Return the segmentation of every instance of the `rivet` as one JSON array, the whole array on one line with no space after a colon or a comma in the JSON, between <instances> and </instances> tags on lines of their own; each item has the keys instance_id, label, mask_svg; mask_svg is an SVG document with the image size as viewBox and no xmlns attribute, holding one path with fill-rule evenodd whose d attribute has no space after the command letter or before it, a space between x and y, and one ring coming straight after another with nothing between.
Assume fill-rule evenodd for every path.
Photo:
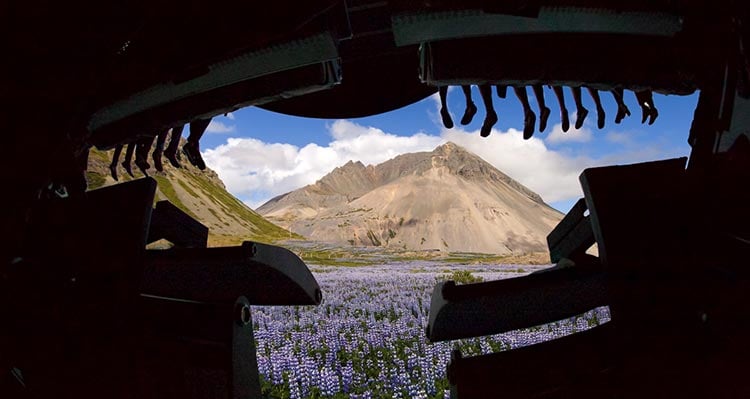
<instances>
[{"instance_id":1,"label":"rivet","mask_svg":"<svg viewBox=\"0 0 750 399\"><path fill-rule=\"evenodd\" d=\"M245 252L246 250L249 257L254 257L257 253L257 246L254 242L248 241L246 241L242 243L242 247Z\"/></svg>"},{"instance_id":2,"label":"rivet","mask_svg":"<svg viewBox=\"0 0 750 399\"><path fill-rule=\"evenodd\" d=\"M251 311L248 305L238 305L237 316L237 322L240 326L244 326L250 323L251 321Z\"/></svg>"},{"instance_id":3,"label":"rivet","mask_svg":"<svg viewBox=\"0 0 750 399\"><path fill-rule=\"evenodd\" d=\"M322 301L323 297L322 292L320 289L321 288L316 288L315 293L315 298L317 303L323 302Z\"/></svg>"}]
</instances>

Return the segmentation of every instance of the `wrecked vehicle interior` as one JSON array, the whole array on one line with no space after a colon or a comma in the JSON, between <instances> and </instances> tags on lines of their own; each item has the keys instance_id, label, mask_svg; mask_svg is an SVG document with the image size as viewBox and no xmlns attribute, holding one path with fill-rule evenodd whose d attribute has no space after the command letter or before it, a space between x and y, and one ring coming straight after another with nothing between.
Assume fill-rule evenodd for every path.
<instances>
[{"instance_id":1,"label":"wrecked vehicle interior","mask_svg":"<svg viewBox=\"0 0 750 399\"><path fill-rule=\"evenodd\" d=\"M604 0L385 0L338 0L218 2L195 0L179 5L163 1L103 2L79 7L57 2L14 2L5 8L8 17L7 74L0 95L10 129L5 131L0 289L0 393L1 397L218 398L260 397L250 305L317 305L325 295L305 263L284 247L248 242L236 247L207 248L207 228L167 202L154 205L156 182L148 178L86 192L85 168L89 148L105 150L176 125L253 106L289 115L320 118L353 118L393 111L438 92L438 86L472 84L523 86L537 84L684 95L700 92L687 141L692 149L689 158L585 169L579 178L584 195L547 238L553 268L530 276L468 285L438 284L433 295L426 335L432 342L494 334L550 322L608 305L613 320L592 330L519 349L466 358L456 351L447 370L453 396L462 398L503 397L750 397L750 384L744 379L750 353L750 276L743 265L750 246L750 216L748 212L750 165L750 6L733 1L638 0L614 4ZM169 251L147 250L146 245L161 238L176 245ZM596 243L599 256L585 254Z\"/></svg>"}]
</instances>

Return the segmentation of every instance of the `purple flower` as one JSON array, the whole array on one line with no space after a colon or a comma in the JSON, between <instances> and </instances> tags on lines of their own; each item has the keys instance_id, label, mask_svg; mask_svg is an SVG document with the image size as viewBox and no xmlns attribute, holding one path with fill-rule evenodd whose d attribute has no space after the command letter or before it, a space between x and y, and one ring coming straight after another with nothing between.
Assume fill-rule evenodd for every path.
<instances>
[{"instance_id":1,"label":"purple flower","mask_svg":"<svg viewBox=\"0 0 750 399\"><path fill-rule=\"evenodd\" d=\"M325 295L325 303L317 307L253 307L253 314L259 371L263 379L286 391L291 398L304 398L315 394L326 398L341 393L353 398L379 397L384 393L394 397L417 398L448 398L451 391L437 388L446 384L446 369L452 348L456 345L466 356L483 354L530 345L587 329L609 320L608 308L598 308L581 316L543 326L498 335L451 342L428 343L424 334L431 294L437 277L447 270L468 269L485 280L519 276L516 266L450 266L420 262L351 268L313 267L323 272L315 274ZM538 270L539 266L523 266L527 272Z\"/></svg>"}]
</instances>

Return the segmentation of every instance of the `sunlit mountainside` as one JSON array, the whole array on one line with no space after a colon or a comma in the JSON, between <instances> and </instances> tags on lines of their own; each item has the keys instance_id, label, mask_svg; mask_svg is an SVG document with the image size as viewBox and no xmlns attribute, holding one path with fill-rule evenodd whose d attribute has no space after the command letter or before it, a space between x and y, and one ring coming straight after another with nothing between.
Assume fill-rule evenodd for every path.
<instances>
[{"instance_id":1,"label":"sunlit mountainside","mask_svg":"<svg viewBox=\"0 0 750 399\"><path fill-rule=\"evenodd\" d=\"M405 251L418 258L431 258L440 253L478 253L519 256L525 254L542 254L531 263L545 262L546 236L563 216L550 207L536 194L475 155L452 143L447 143L430 152L405 154L376 166L350 162L336 169L313 184L274 198L254 211L229 193L216 173L208 168L202 172L184 160L182 169L173 168L164 158L164 172L158 172L152 167L147 172L158 181L157 200L168 200L210 228L209 245L234 245L246 239L297 247L299 238L321 243L324 247L303 245L296 250L304 259L314 261L360 257L357 248L368 248L403 255ZM90 189L117 183L110 175L111 152L91 149L87 174ZM132 180L122 166L118 165L119 181ZM137 179L142 175L133 163L133 171Z\"/></svg>"},{"instance_id":2,"label":"sunlit mountainside","mask_svg":"<svg viewBox=\"0 0 750 399\"><path fill-rule=\"evenodd\" d=\"M150 156L148 160L152 167L146 171L158 181L157 200L168 200L209 228L209 246L234 245L246 240L270 243L289 238L302 238L270 222L255 212L228 192L217 174L210 169L202 171L189 164L183 156L182 168L178 169L171 166L167 160L163 158L164 172L157 172L153 165L153 161ZM113 151L100 151L93 148L90 153L87 174L89 190L117 183L110 174L109 166L111 162ZM119 182L132 180L120 164L118 167ZM132 169L136 179L143 176L133 162ZM119 162L125 157L123 152Z\"/></svg>"},{"instance_id":3,"label":"sunlit mountainside","mask_svg":"<svg viewBox=\"0 0 750 399\"><path fill-rule=\"evenodd\" d=\"M453 143L447 143L430 152L404 154L375 166L350 162L334 170L315 183L272 199L256 210L275 223L313 240L347 246L369 246L407 250L515 254L547 251L546 236L561 219L563 215L543 202L541 197L472 153Z\"/></svg>"}]
</instances>

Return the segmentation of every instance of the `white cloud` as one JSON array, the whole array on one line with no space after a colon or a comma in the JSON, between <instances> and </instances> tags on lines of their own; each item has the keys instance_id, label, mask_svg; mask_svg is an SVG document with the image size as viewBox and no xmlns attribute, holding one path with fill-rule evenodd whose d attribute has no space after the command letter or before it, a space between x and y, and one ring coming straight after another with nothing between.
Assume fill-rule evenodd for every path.
<instances>
[{"instance_id":1,"label":"white cloud","mask_svg":"<svg viewBox=\"0 0 750 399\"><path fill-rule=\"evenodd\" d=\"M624 132L616 132L612 131L607 133L605 137L607 141L617 144L632 144L633 142L632 138L630 133Z\"/></svg>"},{"instance_id":2,"label":"white cloud","mask_svg":"<svg viewBox=\"0 0 750 399\"><path fill-rule=\"evenodd\" d=\"M477 131L469 132L458 129L443 130L442 137L457 144L478 155L506 174L523 184L540 195L548 203L582 196L578 177L583 169L598 163L594 160L584 157L574 157L548 148L543 141L535 136L528 140L524 140L522 131L510 129L506 132L501 132L493 129L489 137L481 139Z\"/></svg>"},{"instance_id":3,"label":"white cloud","mask_svg":"<svg viewBox=\"0 0 750 399\"><path fill-rule=\"evenodd\" d=\"M592 138L593 134L591 130L585 126L582 126L581 129L575 129L572 125L567 133L562 131L562 124L559 123L554 125L552 130L545 139L545 142L552 144L556 144L570 142L589 142Z\"/></svg>"},{"instance_id":4,"label":"white cloud","mask_svg":"<svg viewBox=\"0 0 750 399\"><path fill-rule=\"evenodd\" d=\"M525 141L521 131L513 129L503 132L494 129L488 138L480 137L478 131L466 131L459 128L443 129L439 136L416 133L410 136L398 136L374 127L363 126L347 120L338 120L327 126L333 139L326 147L311 143L302 147L283 143L268 143L252 138L228 138L226 143L203 153L207 165L217 172L230 191L251 206L256 207L273 197L313 183L335 168L350 160L359 161L365 164L377 164L403 153L430 151L446 141L452 141L481 157L505 173L539 194L548 203L574 199L582 195L578 178L582 170L589 167L621 163L631 163L661 158L663 154L654 148L631 148L607 154L600 158L577 156L568 149L558 150L548 147L546 141L537 135Z\"/></svg>"},{"instance_id":5,"label":"white cloud","mask_svg":"<svg viewBox=\"0 0 750 399\"><path fill-rule=\"evenodd\" d=\"M410 136L397 136L373 127L365 127L346 120L337 120L329 128L334 139L327 147L339 155L344 163L349 160L358 160L366 164L377 164L403 153L423 151L430 151L442 142L441 138L420 132Z\"/></svg>"},{"instance_id":6,"label":"white cloud","mask_svg":"<svg viewBox=\"0 0 750 399\"><path fill-rule=\"evenodd\" d=\"M234 115L232 112L228 112L230 113L227 113L225 117L231 120L235 120L235 116Z\"/></svg>"},{"instance_id":7,"label":"white cloud","mask_svg":"<svg viewBox=\"0 0 750 399\"><path fill-rule=\"evenodd\" d=\"M228 125L218 121L216 119L212 119L208 126L206 130L207 133L226 134L235 132L236 129L234 125Z\"/></svg>"},{"instance_id":8,"label":"white cloud","mask_svg":"<svg viewBox=\"0 0 750 399\"><path fill-rule=\"evenodd\" d=\"M225 144L203 152L206 163L219 174L229 191L243 199L247 203L256 207L273 197L315 182L333 169L351 160L360 161L366 164L377 164L403 153L430 151L446 141L452 141L485 159L499 169L541 195L547 203L581 196L578 176L582 169L596 164L594 160L582 157L571 157L547 148L543 140L535 138L523 141L522 132L512 129L506 132L494 130L488 138L481 138L477 131L469 132L460 129L442 130L440 137L417 133L411 136L397 136L373 127L362 126L347 120L338 120L328 127L334 140L325 147L312 143L302 147L280 143L267 143L251 138L229 138Z\"/></svg>"},{"instance_id":9,"label":"white cloud","mask_svg":"<svg viewBox=\"0 0 750 399\"><path fill-rule=\"evenodd\" d=\"M279 143L267 143L251 138L228 138L226 143L203 153L207 165L218 173L230 192L239 197L249 204L258 205L275 196L315 182L336 167L340 166L350 160L360 161L366 164L377 164L403 153L423 151L430 151L443 142L442 138L419 133L409 136L397 136L372 127L365 127L346 120L339 120L329 125L329 130L334 140L325 147L312 143L300 148L294 145ZM247 199L251 196L258 197L260 192L266 194L263 200Z\"/></svg>"},{"instance_id":10,"label":"white cloud","mask_svg":"<svg viewBox=\"0 0 750 399\"><path fill-rule=\"evenodd\" d=\"M262 205L268 200L266 199L258 201L248 200L244 200L243 203L247 206L252 209L256 209Z\"/></svg>"}]
</instances>

